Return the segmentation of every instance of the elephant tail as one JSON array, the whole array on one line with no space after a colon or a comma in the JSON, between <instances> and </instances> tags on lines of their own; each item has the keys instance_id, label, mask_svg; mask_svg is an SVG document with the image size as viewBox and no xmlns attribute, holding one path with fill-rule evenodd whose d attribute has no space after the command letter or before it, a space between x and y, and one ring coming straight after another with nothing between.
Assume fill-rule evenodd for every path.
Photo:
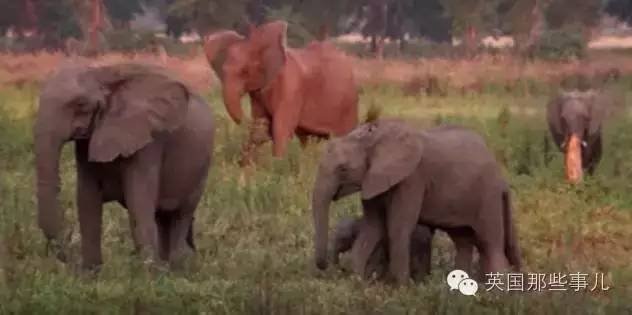
<instances>
[{"instance_id":1,"label":"elephant tail","mask_svg":"<svg viewBox=\"0 0 632 315\"><path fill-rule=\"evenodd\" d=\"M513 223L512 213L513 211L510 193L508 186L503 192L502 196L503 202L503 221L505 233L505 254L509 262L514 268L516 271L520 271L522 265L520 256L520 249L518 243L515 227Z\"/></svg>"}]
</instances>

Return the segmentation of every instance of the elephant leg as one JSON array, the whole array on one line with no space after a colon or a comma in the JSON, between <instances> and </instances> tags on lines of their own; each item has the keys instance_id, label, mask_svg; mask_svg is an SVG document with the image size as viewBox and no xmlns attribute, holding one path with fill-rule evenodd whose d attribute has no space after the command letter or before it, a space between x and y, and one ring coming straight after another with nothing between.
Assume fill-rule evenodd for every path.
<instances>
[{"instance_id":1,"label":"elephant leg","mask_svg":"<svg viewBox=\"0 0 632 315\"><path fill-rule=\"evenodd\" d=\"M187 243L187 238L192 225L193 217L193 213L174 213L171 220L169 246L170 250L169 255L169 261L172 263L176 263L180 261L182 257L189 253L193 252L192 248Z\"/></svg>"},{"instance_id":2,"label":"elephant leg","mask_svg":"<svg viewBox=\"0 0 632 315\"><path fill-rule=\"evenodd\" d=\"M384 240L384 233L382 236L376 247L370 256L367 265L364 277L372 277L374 273L377 279L382 279L385 273L388 260L386 249L386 243Z\"/></svg>"},{"instance_id":3,"label":"elephant leg","mask_svg":"<svg viewBox=\"0 0 632 315\"><path fill-rule=\"evenodd\" d=\"M455 269L463 270L469 274L472 271L471 268L473 257L474 244L472 240L472 235L469 235L462 230L455 231L450 231L449 235L453 242L455 246L456 251L455 262Z\"/></svg>"},{"instance_id":4,"label":"elephant leg","mask_svg":"<svg viewBox=\"0 0 632 315\"><path fill-rule=\"evenodd\" d=\"M195 243L193 237L193 226L195 218L193 217L189 225L189 226L186 237L186 242L189 247L192 251L196 251L196 248Z\"/></svg>"},{"instance_id":5,"label":"elephant leg","mask_svg":"<svg viewBox=\"0 0 632 315\"><path fill-rule=\"evenodd\" d=\"M482 207L486 211L480 222L475 225L474 230L476 238L476 242L480 256L481 272L484 275L494 272L501 272L509 266L505 251L505 233L503 221L504 216L503 205L500 201L502 197L499 194L491 193L484 200Z\"/></svg>"},{"instance_id":6,"label":"elephant leg","mask_svg":"<svg viewBox=\"0 0 632 315\"><path fill-rule=\"evenodd\" d=\"M352 256L352 268L354 272L364 278L366 278L366 272L367 264L377 245L384 236L383 209L376 201L362 201L363 206L364 216L361 222L357 237L353 245L351 252Z\"/></svg>"},{"instance_id":7,"label":"elephant leg","mask_svg":"<svg viewBox=\"0 0 632 315\"><path fill-rule=\"evenodd\" d=\"M194 249L192 232L194 216L194 213L201 198L201 190L197 195L175 212L171 212L171 220L169 246L170 250L169 255L169 262L177 262L181 260L181 258L187 254L193 253Z\"/></svg>"},{"instance_id":8,"label":"elephant leg","mask_svg":"<svg viewBox=\"0 0 632 315\"><path fill-rule=\"evenodd\" d=\"M591 147L588 156L583 158L584 165L583 166L587 171L588 174L592 176L594 173L596 167L601 159L602 155L602 142L601 137L599 135Z\"/></svg>"},{"instance_id":9,"label":"elephant leg","mask_svg":"<svg viewBox=\"0 0 632 315\"><path fill-rule=\"evenodd\" d=\"M131 237L133 241L133 247L134 245L133 253L137 254L140 253L140 244L135 234L136 226L136 222L132 213L128 211L128 217L130 229Z\"/></svg>"},{"instance_id":10,"label":"elephant leg","mask_svg":"<svg viewBox=\"0 0 632 315\"><path fill-rule=\"evenodd\" d=\"M78 213L81 237L81 250L83 261L83 267L86 269L98 268L102 263L101 236L102 238L102 194L99 188L98 181L94 177L95 171L86 161L78 161L78 170L77 197Z\"/></svg>"},{"instance_id":11,"label":"elephant leg","mask_svg":"<svg viewBox=\"0 0 632 315\"><path fill-rule=\"evenodd\" d=\"M157 262L158 258L158 230L155 216L159 185L159 175L161 156L158 146L152 145L148 145L140 150L125 162L123 174L123 181L125 202L132 217L135 222L134 233L134 237L138 243L140 248L141 254L144 258L150 258Z\"/></svg>"},{"instance_id":12,"label":"elephant leg","mask_svg":"<svg viewBox=\"0 0 632 315\"><path fill-rule=\"evenodd\" d=\"M169 213L167 213L156 211L156 220L158 235L158 249L160 258L165 261L169 259L170 239L171 217Z\"/></svg>"},{"instance_id":13,"label":"elephant leg","mask_svg":"<svg viewBox=\"0 0 632 315\"><path fill-rule=\"evenodd\" d=\"M432 239L434 232L431 228L419 225L415 228L411 242L411 260L410 267L412 279L416 282L423 281L424 278L430 274L432 251Z\"/></svg>"},{"instance_id":14,"label":"elephant leg","mask_svg":"<svg viewBox=\"0 0 632 315\"><path fill-rule=\"evenodd\" d=\"M402 182L397 189L393 191L390 203L386 212L386 226L388 238L389 252L389 274L398 285L402 285L408 282L410 278L410 247L412 234L417 224L419 217L419 212L422 205L424 192L419 189L419 183L411 182Z\"/></svg>"},{"instance_id":15,"label":"elephant leg","mask_svg":"<svg viewBox=\"0 0 632 315\"><path fill-rule=\"evenodd\" d=\"M287 125L282 122L275 120L272 125L273 141L273 157L280 157L284 155L287 150L287 146L292 136L292 127Z\"/></svg>"},{"instance_id":16,"label":"elephant leg","mask_svg":"<svg viewBox=\"0 0 632 315\"><path fill-rule=\"evenodd\" d=\"M300 99L301 94L298 86L294 86L299 82L293 82L290 86L286 86L287 90L283 91L282 99L279 103L273 116L272 123L273 153L273 157L280 157L284 155L287 149L288 143L294 134L298 126L298 121L300 116L301 104L303 103Z\"/></svg>"},{"instance_id":17,"label":"elephant leg","mask_svg":"<svg viewBox=\"0 0 632 315\"><path fill-rule=\"evenodd\" d=\"M423 281L426 276L430 275L431 269L432 248L429 243L428 246L419 250L417 254L421 256L418 258L419 263L418 263L413 270L414 271L413 278L416 281Z\"/></svg>"}]
</instances>

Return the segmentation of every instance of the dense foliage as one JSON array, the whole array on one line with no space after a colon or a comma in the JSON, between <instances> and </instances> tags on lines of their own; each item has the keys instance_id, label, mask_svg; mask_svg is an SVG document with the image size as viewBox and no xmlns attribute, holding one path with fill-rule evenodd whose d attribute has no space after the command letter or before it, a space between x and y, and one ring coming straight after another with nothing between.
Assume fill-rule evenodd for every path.
<instances>
[{"instance_id":1,"label":"dense foliage","mask_svg":"<svg viewBox=\"0 0 632 315\"><path fill-rule=\"evenodd\" d=\"M298 16L306 29L313 33L325 24L331 32L341 32L353 29L362 30L368 35L377 34L399 39L405 33L440 39L451 33L460 34L468 27L475 27L483 31L488 31L502 27L509 14L516 15L515 8L525 15L537 0L479 0L467 1L445 0L356 0L239 0L102 0L110 19L119 27L124 27L138 14L149 8L157 9L173 34L180 34L183 29L192 29L202 32L221 27L232 27L247 20L258 23L269 17L269 12L288 11L294 16ZM70 14L79 1L73 0L50 1L36 0L0 0L0 32L10 27L22 28L31 22L40 31L57 33L61 38L76 35L68 30L66 24L77 18L76 14ZM602 5L607 12L624 19L628 18L631 6L629 1L619 0L602 1L596 0L539 0L546 11L547 21L552 28L559 28L570 23L595 24ZM49 30L48 26L59 23L63 25ZM48 14L48 12L64 12L65 14Z\"/></svg>"}]
</instances>

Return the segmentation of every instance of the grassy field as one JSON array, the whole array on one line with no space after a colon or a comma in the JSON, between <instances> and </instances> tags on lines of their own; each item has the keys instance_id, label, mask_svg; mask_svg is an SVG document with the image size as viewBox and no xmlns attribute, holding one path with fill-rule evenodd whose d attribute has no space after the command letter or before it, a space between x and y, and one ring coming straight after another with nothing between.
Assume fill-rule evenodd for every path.
<instances>
[{"instance_id":1,"label":"grassy field","mask_svg":"<svg viewBox=\"0 0 632 315\"><path fill-rule=\"evenodd\" d=\"M134 260L126 211L117 205L106 205L103 249L105 262L99 276L91 277L77 271L79 239L74 197L75 177L72 145L65 146L62 167L62 200L72 248L71 264L65 265L46 255L43 235L36 225L35 180L31 127L38 91L29 85L20 88L8 87L0 89L0 261L0 313L37 314L313 314L627 314L632 313L632 173L632 127L628 113L616 116L605 128L605 154L595 176L574 188L563 181L562 156L553 146L547 131L543 111L549 92L546 88L533 89L534 93L509 93L491 86L481 94L463 95L454 92L446 97L405 97L399 88L383 84L364 89L361 96L362 116L371 104L382 107L384 116L406 118L423 129L444 123L459 123L480 132L497 155L511 183L517 228L526 272L550 274L554 272L590 274L588 292L489 292L481 282L477 297L464 296L447 288L444 276L451 270L454 252L451 244L441 232L435 240L433 252L433 273L426 283L396 289L379 283L366 283L343 271L330 268L325 272L316 271L313 261L313 229L309 201L321 145L313 145L304 150L294 140L286 157L279 160L271 158L269 145L262 148L261 163L254 173L246 174L236 166L241 142L247 133L229 120L216 91L205 93L218 118L215 157L205 194L198 208L195 229L198 254L184 270L160 275L149 274ZM331 223L343 216L360 214L358 195L333 204ZM603 272L610 290L589 292L596 272ZM629 90L631 79L625 78L617 84L621 91Z\"/></svg>"}]
</instances>

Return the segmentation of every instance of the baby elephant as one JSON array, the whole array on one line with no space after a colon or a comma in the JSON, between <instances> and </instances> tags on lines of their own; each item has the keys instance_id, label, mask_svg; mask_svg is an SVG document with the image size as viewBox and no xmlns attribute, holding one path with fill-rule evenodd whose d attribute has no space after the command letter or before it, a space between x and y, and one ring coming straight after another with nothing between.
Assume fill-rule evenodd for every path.
<instances>
[{"instance_id":1,"label":"baby elephant","mask_svg":"<svg viewBox=\"0 0 632 315\"><path fill-rule=\"evenodd\" d=\"M418 224L414 230L411 238L410 259L410 264L411 276L415 282L423 281L424 277L430 274L431 254L431 243L433 235L433 230L426 226ZM332 260L335 265L339 265L339 255L350 250L358 235L362 222L361 218L352 219L347 217L340 220L336 226L334 233ZM371 255L366 268L366 274L370 275L376 272L377 278L381 278L385 275L388 257L387 258L385 238L376 248Z\"/></svg>"}]
</instances>

